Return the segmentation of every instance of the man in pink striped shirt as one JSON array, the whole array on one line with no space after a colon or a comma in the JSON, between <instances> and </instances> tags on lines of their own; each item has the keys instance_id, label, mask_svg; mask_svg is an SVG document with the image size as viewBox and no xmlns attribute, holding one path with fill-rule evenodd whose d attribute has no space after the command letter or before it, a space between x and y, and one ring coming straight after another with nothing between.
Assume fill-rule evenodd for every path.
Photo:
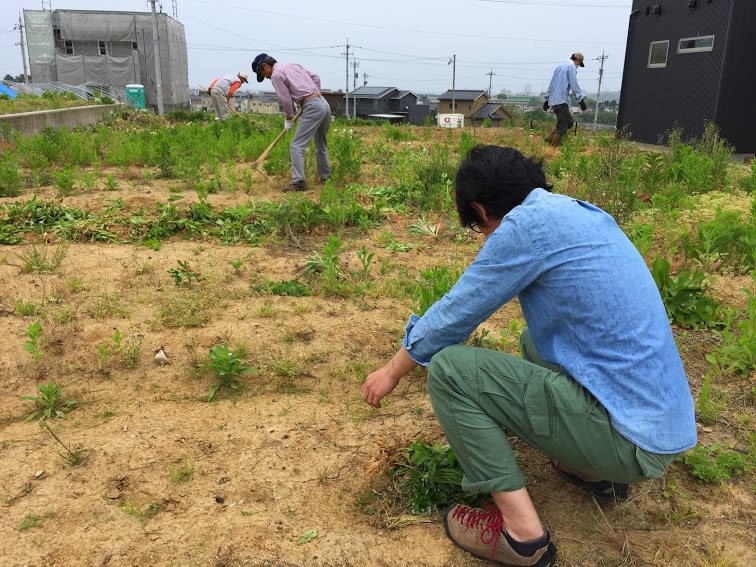
<instances>
[{"instance_id":1,"label":"man in pink striped shirt","mask_svg":"<svg viewBox=\"0 0 756 567\"><path fill-rule=\"evenodd\" d=\"M283 188L283 192L294 191L304 191L308 189L304 167L304 153L310 141L314 139L316 150L317 174L320 182L324 182L332 177L328 158L327 137L331 115L330 107L320 93L320 77L295 63L285 64L279 63L273 58L262 52L252 61L252 70L257 76L257 81L261 82L266 78L270 79L286 115L285 128L287 132L294 128L295 103L302 107L302 113L294 136L290 145L290 150L292 177L290 184Z\"/></svg>"}]
</instances>

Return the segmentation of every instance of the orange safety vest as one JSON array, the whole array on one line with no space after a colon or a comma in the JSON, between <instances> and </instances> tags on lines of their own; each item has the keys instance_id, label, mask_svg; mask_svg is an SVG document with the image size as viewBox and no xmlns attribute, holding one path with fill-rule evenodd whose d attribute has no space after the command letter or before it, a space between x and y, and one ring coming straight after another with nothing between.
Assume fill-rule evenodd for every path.
<instances>
[{"instance_id":1,"label":"orange safety vest","mask_svg":"<svg viewBox=\"0 0 756 567\"><path fill-rule=\"evenodd\" d=\"M232 83L227 96L227 99L230 100L230 99L238 88L241 86L241 81L234 81L236 82ZM219 77L214 80L210 85L208 89L208 92L210 92L215 83L223 77Z\"/></svg>"}]
</instances>

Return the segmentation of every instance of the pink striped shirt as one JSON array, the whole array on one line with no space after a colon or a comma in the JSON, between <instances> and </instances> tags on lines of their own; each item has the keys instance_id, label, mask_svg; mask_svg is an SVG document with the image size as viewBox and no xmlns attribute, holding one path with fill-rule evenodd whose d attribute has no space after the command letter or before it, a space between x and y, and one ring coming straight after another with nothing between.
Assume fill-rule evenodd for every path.
<instances>
[{"instance_id":1,"label":"pink striped shirt","mask_svg":"<svg viewBox=\"0 0 756 567\"><path fill-rule=\"evenodd\" d=\"M298 64L293 63L287 64L275 63L271 75L271 81L273 85L287 118L293 117L295 113L294 106L294 102L300 103L307 96L320 93L320 79L318 75L310 72L305 69Z\"/></svg>"}]
</instances>

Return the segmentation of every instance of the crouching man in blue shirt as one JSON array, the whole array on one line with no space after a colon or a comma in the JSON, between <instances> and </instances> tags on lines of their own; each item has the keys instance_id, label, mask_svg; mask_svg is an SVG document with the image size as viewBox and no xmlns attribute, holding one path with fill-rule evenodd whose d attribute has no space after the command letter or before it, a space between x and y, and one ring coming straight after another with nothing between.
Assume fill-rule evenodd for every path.
<instances>
[{"instance_id":1,"label":"crouching man in blue shirt","mask_svg":"<svg viewBox=\"0 0 756 567\"><path fill-rule=\"evenodd\" d=\"M461 165L456 178L456 205L461 225L481 231L487 238L479 254L450 291L421 317L411 314L402 347L387 365L368 376L361 390L363 400L375 408L397 385L400 379L419 364L429 366L428 388L433 407L448 441L464 469L463 490L490 494L497 505L478 510L454 503L445 512L445 529L454 544L477 557L505 565L542 567L554 564L557 552L530 499L505 429L549 456L558 475L581 486L598 500L616 501L627 497L628 484L660 477L677 455L696 444L694 404L661 298L644 261L610 215L590 204L552 193L540 166L513 148L478 145ZM522 359L497 351L459 345L485 320L512 298L518 297L528 327L521 335Z\"/></svg>"}]
</instances>

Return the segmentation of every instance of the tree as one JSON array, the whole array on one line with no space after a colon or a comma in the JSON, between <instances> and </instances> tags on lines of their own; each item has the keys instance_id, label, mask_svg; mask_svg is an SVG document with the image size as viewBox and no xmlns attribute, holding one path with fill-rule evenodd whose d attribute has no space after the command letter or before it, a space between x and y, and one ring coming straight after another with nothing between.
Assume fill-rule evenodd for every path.
<instances>
[{"instance_id":1,"label":"tree","mask_svg":"<svg viewBox=\"0 0 756 567\"><path fill-rule=\"evenodd\" d=\"M3 79L5 81L9 81L13 82L15 80L13 76L9 74L6 74Z\"/></svg>"},{"instance_id":2,"label":"tree","mask_svg":"<svg viewBox=\"0 0 756 567\"><path fill-rule=\"evenodd\" d=\"M497 98L502 100L506 100L508 98L507 95L503 93L499 93L498 95L497 93Z\"/></svg>"}]
</instances>

